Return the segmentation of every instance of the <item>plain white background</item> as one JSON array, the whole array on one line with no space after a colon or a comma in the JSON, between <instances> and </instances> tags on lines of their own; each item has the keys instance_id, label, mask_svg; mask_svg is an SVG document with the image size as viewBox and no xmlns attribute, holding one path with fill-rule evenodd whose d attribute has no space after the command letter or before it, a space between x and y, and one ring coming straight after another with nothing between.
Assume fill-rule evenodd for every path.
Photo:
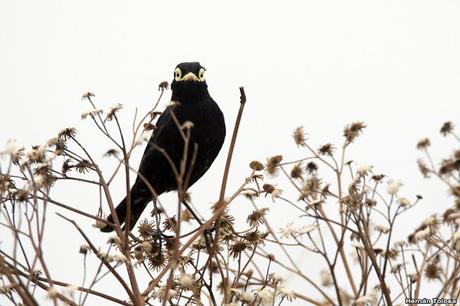
<instances>
[{"instance_id":1,"label":"plain white background","mask_svg":"<svg viewBox=\"0 0 460 306\"><path fill-rule=\"evenodd\" d=\"M0 145L13 137L23 146L44 143L63 127L74 126L79 130L79 138L100 158L111 146L95 133L89 121L80 121L80 114L90 106L79 99L87 89L96 94L96 103L103 109L120 102L125 106L121 117L124 127L128 130L136 107L142 112L149 110L158 96L157 85L164 80L171 81L175 65L183 61L200 61L207 69L209 91L225 113L230 132L238 109L238 86L245 85L248 98L229 181L229 191L239 185L248 172L248 163L255 158L264 161L267 156L282 153L287 160L304 156L291 139L293 128L303 125L314 148L327 142L340 143L343 126L359 119L369 124L364 134L351 149L349 157L359 164L373 165L375 171L404 182L402 193L410 198L422 193L424 201L401 226L401 238L417 225L411 222L436 211L443 211L453 202L440 182L424 180L417 169L416 160L421 155L414 146L420 137L429 136L434 144L433 156L438 160L448 154L455 146L454 142L441 137L438 132L443 121L452 120L456 123L460 112L460 38L459 3L454 1L338 1L259 2L237 1L218 3L207 1L77 1L17 1L0 4ZM47 256L54 261L54 274L60 279L78 282L82 276L74 274L81 267L69 264L69 248L78 248L81 239L68 224L54 217L48 224ZM209 214L208 204L216 200L225 157L223 152L203 179L192 188L195 203L205 215ZM74 205L94 213L97 205L94 201L95 191L68 185L58 190L57 195ZM122 179L119 188L112 189L115 199L122 198ZM267 200L267 206L281 214L284 210L276 205ZM83 226L97 236L87 220L81 220ZM281 226L288 222L292 214L278 219ZM143 149L139 149L132 162L138 162ZM168 102L169 91L162 101L161 108ZM222 152L228 148L229 136ZM3 229L0 237L8 234ZM163 201L173 200L173 195Z\"/></svg>"}]
</instances>

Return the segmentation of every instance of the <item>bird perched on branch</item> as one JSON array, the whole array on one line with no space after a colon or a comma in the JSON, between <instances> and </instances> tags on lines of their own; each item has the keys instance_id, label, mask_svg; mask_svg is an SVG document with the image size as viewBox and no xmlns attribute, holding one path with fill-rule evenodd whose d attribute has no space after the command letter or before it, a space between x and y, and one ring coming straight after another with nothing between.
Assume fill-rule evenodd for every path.
<instances>
[{"instance_id":1,"label":"bird perched on branch","mask_svg":"<svg viewBox=\"0 0 460 306\"><path fill-rule=\"evenodd\" d=\"M217 156L223 144L226 132L224 117L219 107L209 94L205 78L205 68L197 62L185 62L176 66L174 73L174 79L171 84L172 94L171 99L172 103L165 110L159 118L156 126L144 152L138 171L138 176L130 191L131 209L129 229L133 228L150 201L155 201L157 196L163 193L178 189L177 172L181 171L181 163L184 159L184 149L187 142L187 149L184 180L188 182L185 190L196 182L209 168ZM120 224L126 223L127 205L127 197L115 208ZM108 232L115 230L112 226L107 225L100 230ZM189 142L183 140L188 128L190 133ZM107 221L114 223L113 215L109 215ZM153 188L154 194L149 188L148 183Z\"/></svg>"}]
</instances>

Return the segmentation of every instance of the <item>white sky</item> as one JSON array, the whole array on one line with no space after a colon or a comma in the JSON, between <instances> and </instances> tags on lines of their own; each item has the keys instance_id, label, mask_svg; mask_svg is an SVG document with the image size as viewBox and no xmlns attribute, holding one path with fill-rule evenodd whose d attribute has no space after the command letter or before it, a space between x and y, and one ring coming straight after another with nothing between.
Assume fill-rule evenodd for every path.
<instances>
[{"instance_id":1,"label":"white sky","mask_svg":"<svg viewBox=\"0 0 460 306\"><path fill-rule=\"evenodd\" d=\"M460 4L455 1L330 1L264 2L232 1L226 4L207 1L12 1L0 3L0 146L13 137L22 145L43 143L63 127L76 126L81 139L100 157L110 146L93 133L89 122L80 120L80 113L90 108L79 99L84 91L91 90L96 94L96 102L102 109L119 102L125 106L122 119L127 130L135 108L147 111L157 97L157 84L164 80L171 81L175 65L183 61L200 61L207 69L208 90L224 111L230 132L238 109L238 86L245 85L248 98L229 183L229 190L238 185L247 173L247 164L254 159L264 160L269 155L281 153L288 159L303 157L290 138L295 127L303 124L315 148L324 143L341 141L342 126L356 120L366 121L368 128L348 155L359 164L366 163L404 183L403 191L412 198L419 192L426 200L413 214L421 217L447 207L451 202L440 182L423 180L417 169L416 160L420 155L414 147L419 138L428 135L439 149L433 151L436 159L448 154L454 145L441 137L437 132L444 121L457 119L460 112ZM206 204L216 200L225 157L221 154L212 169L193 189L195 202L203 213L208 213ZM77 193L72 189L65 189L70 202L91 212L93 200L87 190ZM49 251L56 255L61 278L72 271L52 240ZM79 239L68 225L57 221L48 228ZM408 222L402 228L404 235L416 225ZM121 198L123 191L113 190L115 198ZM168 102L169 91L162 105Z\"/></svg>"}]
</instances>

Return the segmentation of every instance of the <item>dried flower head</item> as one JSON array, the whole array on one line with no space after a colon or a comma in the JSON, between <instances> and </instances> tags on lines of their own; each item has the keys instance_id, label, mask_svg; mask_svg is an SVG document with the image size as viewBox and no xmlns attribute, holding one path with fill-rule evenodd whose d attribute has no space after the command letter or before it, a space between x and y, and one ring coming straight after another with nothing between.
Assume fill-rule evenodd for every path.
<instances>
[{"instance_id":1,"label":"dried flower head","mask_svg":"<svg viewBox=\"0 0 460 306\"><path fill-rule=\"evenodd\" d=\"M303 174L303 169L301 163L296 163L291 170L290 176L295 179L301 179Z\"/></svg>"},{"instance_id":2,"label":"dried flower head","mask_svg":"<svg viewBox=\"0 0 460 306\"><path fill-rule=\"evenodd\" d=\"M257 292L257 295L260 299L262 305L265 306L272 305L274 300L275 294L273 290L267 287L264 287Z\"/></svg>"},{"instance_id":3,"label":"dried flower head","mask_svg":"<svg viewBox=\"0 0 460 306\"><path fill-rule=\"evenodd\" d=\"M116 149L110 149L105 152L107 153L104 153L103 157L117 157L119 153Z\"/></svg>"},{"instance_id":4,"label":"dried flower head","mask_svg":"<svg viewBox=\"0 0 460 306\"><path fill-rule=\"evenodd\" d=\"M264 169L265 168L264 165L260 162L256 160L255 160L251 162L249 166L252 169L256 171L260 171Z\"/></svg>"},{"instance_id":5,"label":"dried flower head","mask_svg":"<svg viewBox=\"0 0 460 306\"><path fill-rule=\"evenodd\" d=\"M380 224L375 226L375 230L383 234L386 234L390 232L390 227L386 224Z\"/></svg>"},{"instance_id":6,"label":"dried flower head","mask_svg":"<svg viewBox=\"0 0 460 306\"><path fill-rule=\"evenodd\" d=\"M149 254L147 257L148 261L148 265L151 270L159 270L163 268L166 264L166 259L163 253L162 252L158 252L154 254Z\"/></svg>"},{"instance_id":7,"label":"dried flower head","mask_svg":"<svg viewBox=\"0 0 460 306\"><path fill-rule=\"evenodd\" d=\"M281 237L282 238L290 238L293 234L295 231L295 227L294 227L292 222L288 224L285 227L280 229Z\"/></svg>"},{"instance_id":8,"label":"dried flower head","mask_svg":"<svg viewBox=\"0 0 460 306\"><path fill-rule=\"evenodd\" d=\"M335 148L332 143L328 143L323 145L318 149L318 153L321 155L325 155L332 156L333 152L334 152Z\"/></svg>"},{"instance_id":9,"label":"dried flower head","mask_svg":"<svg viewBox=\"0 0 460 306\"><path fill-rule=\"evenodd\" d=\"M310 233L319 227L318 226L316 223L314 223L312 224L303 226L295 230L295 234L296 236L300 236L305 235Z\"/></svg>"},{"instance_id":10,"label":"dried flower head","mask_svg":"<svg viewBox=\"0 0 460 306\"><path fill-rule=\"evenodd\" d=\"M311 162L307 163L307 164L305 168L307 172L307 173L311 174L315 172L317 172L318 168L317 164L314 162Z\"/></svg>"},{"instance_id":11,"label":"dried flower head","mask_svg":"<svg viewBox=\"0 0 460 306\"><path fill-rule=\"evenodd\" d=\"M80 246L79 252L80 254L87 255L91 250L90 246L86 244L84 244Z\"/></svg>"},{"instance_id":12,"label":"dried flower head","mask_svg":"<svg viewBox=\"0 0 460 306\"><path fill-rule=\"evenodd\" d=\"M249 304L253 303L255 299L254 293L248 292L249 291L244 291L239 295L239 299L243 302Z\"/></svg>"},{"instance_id":13,"label":"dried flower head","mask_svg":"<svg viewBox=\"0 0 460 306\"><path fill-rule=\"evenodd\" d=\"M364 164L362 165L360 165L357 169L357 171L358 175L363 176L367 175L371 170L372 167Z\"/></svg>"},{"instance_id":14,"label":"dried flower head","mask_svg":"<svg viewBox=\"0 0 460 306\"><path fill-rule=\"evenodd\" d=\"M139 235L144 239L147 239L154 236L155 231L155 227L154 226L153 221L149 221L146 219L142 219L138 226Z\"/></svg>"},{"instance_id":15,"label":"dried flower head","mask_svg":"<svg viewBox=\"0 0 460 306\"><path fill-rule=\"evenodd\" d=\"M56 288L54 287L50 287L47 292L47 298L50 299L55 299L57 296L58 292Z\"/></svg>"},{"instance_id":16,"label":"dried flower head","mask_svg":"<svg viewBox=\"0 0 460 306\"><path fill-rule=\"evenodd\" d=\"M83 174L87 173L91 170L92 170L93 165L92 164L89 160L84 159L78 162L78 163L74 165L75 168L78 173Z\"/></svg>"},{"instance_id":17,"label":"dried flower head","mask_svg":"<svg viewBox=\"0 0 460 306\"><path fill-rule=\"evenodd\" d=\"M119 245L121 244L121 240L119 236L118 238L118 235L113 235L108 238L107 243L115 245Z\"/></svg>"},{"instance_id":18,"label":"dried flower head","mask_svg":"<svg viewBox=\"0 0 460 306\"><path fill-rule=\"evenodd\" d=\"M456 212L456 210L452 208L450 208L446 210L445 211L443 214L443 220L446 222L451 222L458 218L460 218L460 213Z\"/></svg>"},{"instance_id":19,"label":"dried flower head","mask_svg":"<svg viewBox=\"0 0 460 306\"><path fill-rule=\"evenodd\" d=\"M345 127L344 132L344 134L343 134L346 140L346 143L352 143L361 133L364 128L366 128L366 125L363 123L365 122L355 122Z\"/></svg>"},{"instance_id":20,"label":"dried flower head","mask_svg":"<svg viewBox=\"0 0 460 306\"><path fill-rule=\"evenodd\" d=\"M191 275L184 273L180 276L179 281L179 283L182 289L186 290L190 290L194 287L195 283L195 281Z\"/></svg>"},{"instance_id":21,"label":"dried flower head","mask_svg":"<svg viewBox=\"0 0 460 306\"><path fill-rule=\"evenodd\" d=\"M402 185L402 183L394 181L390 181L387 186L387 191L390 195L394 196L398 193L400 188Z\"/></svg>"},{"instance_id":22,"label":"dried flower head","mask_svg":"<svg viewBox=\"0 0 460 306\"><path fill-rule=\"evenodd\" d=\"M262 233L257 230L253 231L252 231L245 234L244 237L248 243L255 245L259 244L264 243L265 238L268 236L269 232Z\"/></svg>"},{"instance_id":23,"label":"dried flower head","mask_svg":"<svg viewBox=\"0 0 460 306\"><path fill-rule=\"evenodd\" d=\"M321 270L320 273L320 281L322 286L327 287L332 285L333 284L333 280L331 275L329 271L327 270Z\"/></svg>"},{"instance_id":24,"label":"dried flower head","mask_svg":"<svg viewBox=\"0 0 460 306\"><path fill-rule=\"evenodd\" d=\"M272 176L276 176L278 173L279 169L279 165L282 160L282 155L277 155L270 157L267 159L266 168L267 173Z\"/></svg>"},{"instance_id":25,"label":"dried flower head","mask_svg":"<svg viewBox=\"0 0 460 306\"><path fill-rule=\"evenodd\" d=\"M277 293L282 299L286 299L286 300L291 302L292 300L296 298L295 294L294 294L293 290L289 289L285 287L280 287L279 289L278 287Z\"/></svg>"},{"instance_id":26,"label":"dried flower head","mask_svg":"<svg viewBox=\"0 0 460 306\"><path fill-rule=\"evenodd\" d=\"M437 262L430 262L426 265L425 270L425 276L430 280L436 280L440 278L442 270L441 269L441 268Z\"/></svg>"},{"instance_id":27,"label":"dried flower head","mask_svg":"<svg viewBox=\"0 0 460 306\"><path fill-rule=\"evenodd\" d=\"M9 139L4 149L2 150L0 150L0 155L5 154L10 155L14 155L19 149L19 147L18 147L15 139Z\"/></svg>"},{"instance_id":28,"label":"dried flower head","mask_svg":"<svg viewBox=\"0 0 460 306\"><path fill-rule=\"evenodd\" d=\"M114 106L110 107L109 108L106 113L106 117L105 120L110 121L113 119L117 112L123 108L122 104L118 103Z\"/></svg>"},{"instance_id":29,"label":"dried flower head","mask_svg":"<svg viewBox=\"0 0 460 306\"><path fill-rule=\"evenodd\" d=\"M95 97L94 93L93 93L89 91L88 91L83 94L81 99L83 100L88 99L86 100L90 100L91 97Z\"/></svg>"},{"instance_id":30,"label":"dried flower head","mask_svg":"<svg viewBox=\"0 0 460 306\"><path fill-rule=\"evenodd\" d=\"M453 132L454 126L452 122L448 121L441 126L440 132L443 136L447 136L449 134Z\"/></svg>"},{"instance_id":31,"label":"dried flower head","mask_svg":"<svg viewBox=\"0 0 460 306\"><path fill-rule=\"evenodd\" d=\"M437 218L436 214L434 214L430 216L425 219L422 223L423 225L430 226L437 226L438 224Z\"/></svg>"},{"instance_id":32,"label":"dried flower head","mask_svg":"<svg viewBox=\"0 0 460 306\"><path fill-rule=\"evenodd\" d=\"M306 135L302 126L300 126L295 129L293 133L293 138L297 146L305 146L306 137L305 137Z\"/></svg>"},{"instance_id":33,"label":"dried flower head","mask_svg":"<svg viewBox=\"0 0 460 306\"><path fill-rule=\"evenodd\" d=\"M167 90L169 87L169 83L166 81L162 81L158 86L158 90L161 91Z\"/></svg>"},{"instance_id":34,"label":"dried flower head","mask_svg":"<svg viewBox=\"0 0 460 306\"><path fill-rule=\"evenodd\" d=\"M60 141L66 141L71 138L75 137L76 133L76 129L74 128L63 128L58 134L58 136L57 136Z\"/></svg>"},{"instance_id":35,"label":"dried flower head","mask_svg":"<svg viewBox=\"0 0 460 306\"><path fill-rule=\"evenodd\" d=\"M181 219L185 222L190 222L193 218L194 220L194 218L189 211L189 210L186 209L181 212Z\"/></svg>"},{"instance_id":36,"label":"dried flower head","mask_svg":"<svg viewBox=\"0 0 460 306\"><path fill-rule=\"evenodd\" d=\"M93 118L102 114L103 112L103 110L99 109L91 109L87 111L86 111L81 114L81 119L86 119L89 115L89 117Z\"/></svg>"},{"instance_id":37,"label":"dried flower head","mask_svg":"<svg viewBox=\"0 0 460 306\"><path fill-rule=\"evenodd\" d=\"M412 205L412 202L408 199L404 197L400 197L399 199L398 197L398 202L401 207L408 207Z\"/></svg>"},{"instance_id":38,"label":"dried flower head","mask_svg":"<svg viewBox=\"0 0 460 306\"><path fill-rule=\"evenodd\" d=\"M286 281L285 280L281 275L275 272L269 274L269 279L273 284L277 284L277 285L281 284Z\"/></svg>"},{"instance_id":39,"label":"dried flower head","mask_svg":"<svg viewBox=\"0 0 460 306\"><path fill-rule=\"evenodd\" d=\"M268 212L268 208L261 208L263 209L254 210L249 216L248 214L247 220L246 222L252 227L256 227L264 222L264 218L267 212Z\"/></svg>"},{"instance_id":40,"label":"dried flower head","mask_svg":"<svg viewBox=\"0 0 460 306\"><path fill-rule=\"evenodd\" d=\"M428 138L424 138L420 140L418 141L420 142L418 142L416 147L418 148L416 149L423 150L427 149L430 145L431 144L429 139Z\"/></svg>"},{"instance_id":41,"label":"dried flower head","mask_svg":"<svg viewBox=\"0 0 460 306\"><path fill-rule=\"evenodd\" d=\"M113 258L115 262L120 263L126 263L128 260L126 256L121 253L116 253L118 254L113 255Z\"/></svg>"}]
</instances>

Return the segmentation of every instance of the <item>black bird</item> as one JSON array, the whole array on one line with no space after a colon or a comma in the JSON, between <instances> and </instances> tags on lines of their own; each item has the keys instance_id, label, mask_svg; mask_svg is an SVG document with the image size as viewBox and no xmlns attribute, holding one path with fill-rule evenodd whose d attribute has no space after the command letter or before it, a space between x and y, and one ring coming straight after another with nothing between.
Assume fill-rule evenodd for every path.
<instances>
[{"instance_id":1,"label":"black bird","mask_svg":"<svg viewBox=\"0 0 460 306\"><path fill-rule=\"evenodd\" d=\"M217 156L224 142L226 131L224 117L218 105L210 96L205 79L205 68L197 62L185 62L176 66L174 73L174 79L171 84L172 94L171 99L172 103L165 110L159 118L157 124L144 152L138 171L139 174L130 192L131 202L130 230L133 228L149 202L156 199L140 176L144 177L153 188L157 195L177 189L177 182L170 163L159 148L163 149L169 156L177 169L179 170L184 151L184 141L177 124L174 120L174 115L181 126L188 121L192 123L187 160L186 173L190 172L190 179L187 187L193 185L209 168ZM116 213L121 224L125 223L126 219L127 198L125 197L116 208ZM114 230L112 226L107 225L100 230L104 232L109 232ZM195 144L197 148L196 158L192 169L191 167ZM107 221L114 223L113 216L109 214Z\"/></svg>"}]
</instances>

